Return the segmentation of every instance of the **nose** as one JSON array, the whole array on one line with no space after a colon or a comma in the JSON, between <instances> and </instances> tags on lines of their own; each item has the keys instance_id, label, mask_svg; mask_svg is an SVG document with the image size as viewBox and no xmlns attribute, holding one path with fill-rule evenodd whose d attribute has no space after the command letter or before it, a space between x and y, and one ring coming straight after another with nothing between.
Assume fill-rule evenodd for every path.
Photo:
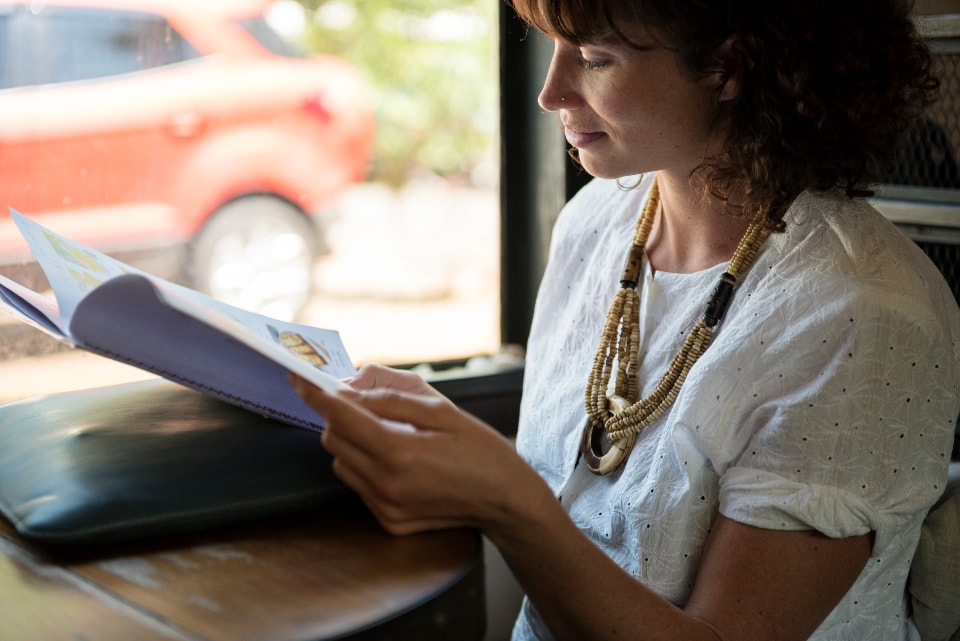
<instances>
[{"instance_id":1,"label":"nose","mask_svg":"<svg viewBox=\"0 0 960 641\"><path fill-rule=\"evenodd\" d=\"M538 97L538 104L544 111L551 112L555 112L566 106L566 102L565 97L552 90L545 84Z\"/></svg>"},{"instance_id":2,"label":"nose","mask_svg":"<svg viewBox=\"0 0 960 641\"><path fill-rule=\"evenodd\" d=\"M538 105L547 112L553 112L563 109L569 109L573 94L563 68L562 44L555 41L554 50L541 92L538 97Z\"/></svg>"}]
</instances>

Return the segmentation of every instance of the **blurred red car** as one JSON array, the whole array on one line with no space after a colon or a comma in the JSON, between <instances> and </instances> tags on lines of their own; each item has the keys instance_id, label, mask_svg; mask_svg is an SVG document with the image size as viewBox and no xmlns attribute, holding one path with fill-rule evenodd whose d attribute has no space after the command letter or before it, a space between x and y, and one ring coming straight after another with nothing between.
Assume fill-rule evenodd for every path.
<instances>
[{"instance_id":1,"label":"blurred red car","mask_svg":"<svg viewBox=\"0 0 960 641\"><path fill-rule=\"evenodd\" d=\"M233 304L281 318L293 318L311 295L313 263L323 248L322 221L344 189L366 175L375 131L372 105L363 81L345 61L330 56L298 57L265 21L268 0L0 0L0 265L12 265L28 257L6 207L12 207L56 231L160 275L182 281Z\"/></svg>"}]
</instances>

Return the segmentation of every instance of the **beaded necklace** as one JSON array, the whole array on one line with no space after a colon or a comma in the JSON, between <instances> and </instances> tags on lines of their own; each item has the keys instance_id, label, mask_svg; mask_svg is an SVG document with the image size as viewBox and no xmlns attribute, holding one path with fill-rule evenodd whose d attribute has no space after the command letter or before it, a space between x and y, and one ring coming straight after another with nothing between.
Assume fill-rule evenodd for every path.
<instances>
[{"instance_id":1,"label":"beaded necklace","mask_svg":"<svg viewBox=\"0 0 960 641\"><path fill-rule=\"evenodd\" d=\"M647 396L631 404L628 399L636 399L639 344L639 298L638 286L647 241L659 204L658 184L655 179L635 229L620 283L620 287L608 312L585 393L585 403L588 419L584 431L581 449L586 465L594 474L605 475L617 469L624 461L633 447L638 433L662 415L675 400L692 366L708 347L715 328L723 317L739 277L749 268L769 233L761 214L751 222L707 303L702 317L688 334L685 342L652 392ZM608 388L616 364L616 376L613 394L608 397ZM604 440L609 447L603 452Z\"/></svg>"}]
</instances>

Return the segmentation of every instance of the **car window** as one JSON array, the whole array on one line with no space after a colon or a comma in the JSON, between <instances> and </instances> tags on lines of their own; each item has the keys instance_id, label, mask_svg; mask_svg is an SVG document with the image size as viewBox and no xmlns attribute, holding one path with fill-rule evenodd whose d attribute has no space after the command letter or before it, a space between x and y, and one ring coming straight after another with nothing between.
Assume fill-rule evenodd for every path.
<instances>
[{"instance_id":1,"label":"car window","mask_svg":"<svg viewBox=\"0 0 960 641\"><path fill-rule=\"evenodd\" d=\"M291 57L302 57L301 52L289 42L283 39L274 29L270 27L266 19L262 17L245 18L238 20L237 24L250 35L266 49L272 53L282 56Z\"/></svg>"},{"instance_id":2,"label":"car window","mask_svg":"<svg viewBox=\"0 0 960 641\"><path fill-rule=\"evenodd\" d=\"M167 65L198 57L199 53L187 42L160 16L146 12L42 6L32 11L25 7L8 17L5 30L7 47L18 55L6 55L4 86L11 87L68 82L113 76Z\"/></svg>"},{"instance_id":3,"label":"car window","mask_svg":"<svg viewBox=\"0 0 960 641\"><path fill-rule=\"evenodd\" d=\"M4 8L0 7L0 89L7 86L8 67L7 54L8 47L3 44L9 42L9 8Z\"/></svg>"}]
</instances>

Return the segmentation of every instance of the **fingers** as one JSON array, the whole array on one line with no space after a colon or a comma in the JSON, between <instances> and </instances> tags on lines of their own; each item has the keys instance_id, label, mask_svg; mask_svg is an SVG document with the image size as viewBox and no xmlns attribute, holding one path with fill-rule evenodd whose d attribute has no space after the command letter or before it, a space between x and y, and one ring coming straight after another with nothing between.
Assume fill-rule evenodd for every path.
<instances>
[{"instance_id":1,"label":"fingers","mask_svg":"<svg viewBox=\"0 0 960 641\"><path fill-rule=\"evenodd\" d=\"M412 425L419 429L436 429L441 430L450 425L459 423L466 415L459 411L454 403L428 385L416 374L375 365L361 367L356 378L348 382L352 388L339 391L335 394L325 394L308 382L295 376L290 377L291 384L305 401L329 420L332 412L347 411L342 402L350 401L364 408L373 414L387 420Z\"/></svg>"},{"instance_id":2,"label":"fingers","mask_svg":"<svg viewBox=\"0 0 960 641\"><path fill-rule=\"evenodd\" d=\"M452 426L460 423L466 415L459 411L453 402L439 394L425 395L389 389L379 389L351 393L346 391L344 395L371 413L394 422L410 424L421 430L437 430L446 431Z\"/></svg>"},{"instance_id":3,"label":"fingers","mask_svg":"<svg viewBox=\"0 0 960 641\"><path fill-rule=\"evenodd\" d=\"M304 401L326 419L327 425L324 435L324 443L331 450L331 441L335 438L370 453L376 453L377 445L383 441L382 433L387 429L376 416L348 397L352 394L347 391L339 391L335 393L328 393L297 376L292 375L288 378L293 388ZM335 456L339 453L331 451Z\"/></svg>"},{"instance_id":4,"label":"fingers","mask_svg":"<svg viewBox=\"0 0 960 641\"><path fill-rule=\"evenodd\" d=\"M391 504L383 498L384 492L380 483L398 473L398 464L393 461L393 455L401 450L401 444L394 442L396 433L379 418L339 393L326 393L303 381L293 381L295 388L309 405L326 418L327 426L322 436L323 447L334 457L333 471L345 484L353 489L379 518L379 506Z\"/></svg>"},{"instance_id":5,"label":"fingers","mask_svg":"<svg viewBox=\"0 0 960 641\"><path fill-rule=\"evenodd\" d=\"M376 364L368 364L361 367L357 374L347 382L352 388L365 390L381 388L424 394L436 393L434 389L430 386L418 375L412 371L395 369Z\"/></svg>"},{"instance_id":6,"label":"fingers","mask_svg":"<svg viewBox=\"0 0 960 641\"><path fill-rule=\"evenodd\" d=\"M333 469L336 475L355 491L387 530L394 534L406 534L431 529L478 525L487 520L487 513L498 513L504 491L489 474L491 463L503 465L514 459L519 462L511 444L492 428L459 409L449 400L437 394L426 396L390 389L356 389L326 393L298 377L291 377L291 384L304 400L327 419L327 428L323 435L324 445L334 458ZM402 431L391 427L394 422L404 423L408 429Z\"/></svg>"},{"instance_id":7,"label":"fingers","mask_svg":"<svg viewBox=\"0 0 960 641\"><path fill-rule=\"evenodd\" d=\"M328 427L322 437L324 446L334 458L333 471L347 486L353 489L385 529L393 535L404 535L430 530L464 526L463 519L444 513L437 514L429 493L423 493L420 481L410 481L411 469L420 474L430 475L430 469L422 457L433 458L430 452L415 446L410 448L409 433L401 434L391 429L379 418L347 398L337 398L341 393L333 394L307 392L307 394L327 417Z\"/></svg>"},{"instance_id":8,"label":"fingers","mask_svg":"<svg viewBox=\"0 0 960 641\"><path fill-rule=\"evenodd\" d=\"M389 480L389 474L381 469L372 470L373 475L368 471L361 471L356 461L349 465L341 458L335 458L333 466L334 472L348 487L352 488L386 531L393 535L400 536L431 530L460 527L464 525L462 519L423 513L424 506L418 504L414 507L397 498L390 490L393 485Z\"/></svg>"}]
</instances>

